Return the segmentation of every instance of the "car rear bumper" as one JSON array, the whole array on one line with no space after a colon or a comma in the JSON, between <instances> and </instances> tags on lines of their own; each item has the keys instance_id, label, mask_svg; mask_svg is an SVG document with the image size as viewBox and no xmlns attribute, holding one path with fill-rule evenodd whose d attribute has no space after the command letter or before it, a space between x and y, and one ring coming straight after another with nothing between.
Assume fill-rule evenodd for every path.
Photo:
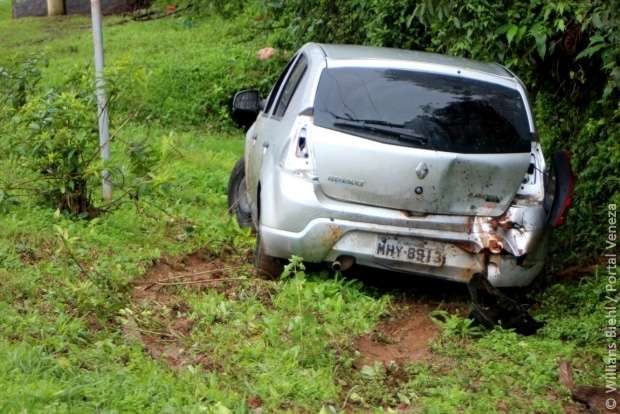
<instances>
[{"instance_id":1,"label":"car rear bumper","mask_svg":"<svg viewBox=\"0 0 620 414\"><path fill-rule=\"evenodd\" d=\"M408 229L339 220L317 219L309 223L302 232L290 232L276 229L261 225L261 235L267 253L273 256L286 258L294 254L302 257L309 262L332 262L343 256L353 256L357 264L389 270L441 278L465 283L469 281L473 275L484 271L486 266L489 279L494 286L501 287L528 286L544 267L544 250L541 245L534 255L529 255L523 260L508 254L490 254L485 251L477 253L469 253L456 244L446 240L442 242L444 246L445 261L441 267L437 267L378 258L374 255L378 236L391 235L429 239L428 236L422 236L413 229Z\"/></svg>"},{"instance_id":2,"label":"car rear bumper","mask_svg":"<svg viewBox=\"0 0 620 414\"><path fill-rule=\"evenodd\" d=\"M297 176L280 171L274 178L273 192L266 194L261 214L262 224L260 230L266 253L276 257L287 258L294 254L310 262L332 262L343 256L353 256L357 264L390 270L441 278L461 282L468 282L474 274L486 271L490 282L497 287L528 286L543 268L546 246L544 210L540 204L525 201L512 207L502 216L497 218L487 217L434 215L413 216L401 211L343 202L331 199L323 195L318 184ZM442 266L436 267L375 257L377 237L394 236L433 241L442 244L445 258Z\"/></svg>"}]
</instances>

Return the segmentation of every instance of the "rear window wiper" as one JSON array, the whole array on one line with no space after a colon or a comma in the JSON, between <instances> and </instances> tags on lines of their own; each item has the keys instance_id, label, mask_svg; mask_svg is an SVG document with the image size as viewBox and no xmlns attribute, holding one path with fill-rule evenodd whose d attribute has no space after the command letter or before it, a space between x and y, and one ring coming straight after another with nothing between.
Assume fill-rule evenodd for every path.
<instances>
[{"instance_id":1,"label":"rear window wiper","mask_svg":"<svg viewBox=\"0 0 620 414\"><path fill-rule=\"evenodd\" d=\"M391 123L387 121L377 120L339 120L333 123L334 126L339 127L351 128L361 130L378 133L390 136L402 141L410 142L422 146L428 144L428 138L422 135L417 134L410 129L405 127L404 125Z\"/></svg>"}]
</instances>

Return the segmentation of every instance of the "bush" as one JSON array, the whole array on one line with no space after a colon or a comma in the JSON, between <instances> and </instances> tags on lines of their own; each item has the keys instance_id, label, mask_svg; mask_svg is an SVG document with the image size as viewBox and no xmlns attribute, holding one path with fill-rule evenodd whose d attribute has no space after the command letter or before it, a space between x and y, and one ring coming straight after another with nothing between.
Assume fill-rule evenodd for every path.
<instances>
[{"instance_id":1,"label":"bush","mask_svg":"<svg viewBox=\"0 0 620 414\"><path fill-rule=\"evenodd\" d=\"M17 64L15 69L11 69L0 66L0 114L8 114L9 110L17 110L26 103L28 96L32 94L41 79L40 62L39 58L34 57Z\"/></svg>"},{"instance_id":2,"label":"bush","mask_svg":"<svg viewBox=\"0 0 620 414\"><path fill-rule=\"evenodd\" d=\"M97 117L93 100L71 92L59 92L53 91L43 95L33 97L22 107L13 120L16 131L20 131L16 137L16 144L25 166L29 169L38 173L41 179L37 181L37 186L43 199L58 209L67 211L76 215L84 215L93 214L89 182L97 176L96 166L94 161L98 159L98 148Z\"/></svg>"}]
</instances>

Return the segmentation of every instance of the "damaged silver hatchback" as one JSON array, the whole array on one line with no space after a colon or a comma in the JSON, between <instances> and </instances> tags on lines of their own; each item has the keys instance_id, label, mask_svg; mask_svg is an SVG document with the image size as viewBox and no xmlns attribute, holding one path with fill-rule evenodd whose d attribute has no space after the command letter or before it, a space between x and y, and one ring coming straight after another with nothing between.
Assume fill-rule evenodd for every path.
<instances>
[{"instance_id":1,"label":"damaged silver hatchback","mask_svg":"<svg viewBox=\"0 0 620 414\"><path fill-rule=\"evenodd\" d=\"M261 100L256 90L245 90L234 95L232 118L247 129L244 158L235 166L229 185L229 204L241 225L252 226L257 233L256 264L259 270L272 274L280 272L282 261L296 254L308 262L326 262L339 271L355 264L469 283L475 275L482 275L495 287L528 286L543 269L548 229L561 223L571 202L572 176L566 152L554 155L554 173L547 168L524 86L514 74L502 66L435 54L392 49L310 43L302 47L288 64L266 100Z\"/></svg>"}]
</instances>

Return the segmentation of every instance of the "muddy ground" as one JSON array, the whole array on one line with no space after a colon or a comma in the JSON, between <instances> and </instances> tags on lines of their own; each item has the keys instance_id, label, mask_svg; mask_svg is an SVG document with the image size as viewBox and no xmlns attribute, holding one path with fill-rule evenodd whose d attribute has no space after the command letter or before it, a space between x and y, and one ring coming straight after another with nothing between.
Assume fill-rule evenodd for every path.
<instances>
[{"instance_id":1,"label":"muddy ground","mask_svg":"<svg viewBox=\"0 0 620 414\"><path fill-rule=\"evenodd\" d=\"M216 364L205 355L199 356L188 354L185 339L191 331L193 323L188 317L188 307L177 293L179 288L200 290L214 289L234 297L242 277L238 276L240 268L251 271L248 258L232 256L217 257L204 249L180 258L165 258L156 262L144 276L134 284L131 296L132 303L142 308L152 305L169 310L161 321L159 329L140 329L134 318L129 317L124 325L125 335L140 340L153 358L162 360L172 367L177 368L191 364L199 364L211 370ZM346 277L354 277L360 279L378 294L391 293L395 298L393 309L388 318L378 324L374 330L356 339L354 345L360 356L358 363L362 365L371 365L376 362L388 364L391 360L399 364L415 361L431 361L432 355L430 344L440 333L440 329L430 316L432 311L439 309L465 314L468 307L466 290L452 284L389 273L378 277L376 269L356 269L347 273Z\"/></svg>"}]
</instances>

